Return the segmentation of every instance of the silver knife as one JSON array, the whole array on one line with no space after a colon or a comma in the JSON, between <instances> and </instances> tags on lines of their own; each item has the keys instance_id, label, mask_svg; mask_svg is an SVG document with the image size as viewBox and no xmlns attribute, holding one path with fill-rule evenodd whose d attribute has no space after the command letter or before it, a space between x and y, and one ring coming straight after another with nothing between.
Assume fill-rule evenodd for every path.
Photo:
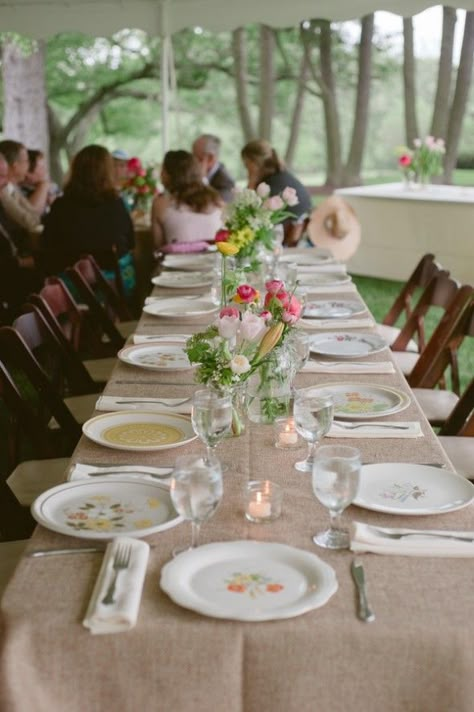
<instances>
[{"instance_id":1,"label":"silver knife","mask_svg":"<svg viewBox=\"0 0 474 712\"><path fill-rule=\"evenodd\" d=\"M55 549L33 550L27 553L26 556L32 558L37 558L41 557L61 555L66 554L80 554L105 552L105 547L90 547L88 548Z\"/></svg>"},{"instance_id":2,"label":"silver knife","mask_svg":"<svg viewBox=\"0 0 474 712\"><path fill-rule=\"evenodd\" d=\"M358 559L354 559L351 564L351 570L352 576L357 588L359 600L358 613L358 617L365 622L371 622L375 620L375 615L370 607L368 602L366 590L365 575L362 563Z\"/></svg>"}]
</instances>

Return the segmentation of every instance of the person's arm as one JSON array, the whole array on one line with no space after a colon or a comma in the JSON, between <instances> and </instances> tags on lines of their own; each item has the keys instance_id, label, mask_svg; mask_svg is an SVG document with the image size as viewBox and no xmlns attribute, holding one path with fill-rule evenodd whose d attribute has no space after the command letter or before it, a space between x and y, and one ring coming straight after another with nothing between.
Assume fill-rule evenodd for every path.
<instances>
[{"instance_id":1,"label":"person's arm","mask_svg":"<svg viewBox=\"0 0 474 712\"><path fill-rule=\"evenodd\" d=\"M168 198L164 195L158 195L154 200L152 205L151 220L152 233L155 249L161 248L165 241L165 236L162 223L162 219L168 203Z\"/></svg>"},{"instance_id":2,"label":"person's arm","mask_svg":"<svg viewBox=\"0 0 474 712\"><path fill-rule=\"evenodd\" d=\"M49 198L50 184L48 180L38 182L36 186L34 191L26 198L27 200L40 216L43 214L46 208L49 203Z\"/></svg>"},{"instance_id":3,"label":"person's arm","mask_svg":"<svg viewBox=\"0 0 474 712\"><path fill-rule=\"evenodd\" d=\"M25 197L18 192L15 196L11 195L4 189L0 193L0 200L6 213L11 220L27 230L32 231L40 224L40 216L33 208Z\"/></svg>"}]
</instances>

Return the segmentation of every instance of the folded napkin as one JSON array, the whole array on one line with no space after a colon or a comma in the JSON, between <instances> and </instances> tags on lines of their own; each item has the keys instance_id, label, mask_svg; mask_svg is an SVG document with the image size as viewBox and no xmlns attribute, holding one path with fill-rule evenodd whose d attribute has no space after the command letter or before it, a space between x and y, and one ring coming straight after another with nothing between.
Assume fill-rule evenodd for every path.
<instances>
[{"instance_id":1,"label":"folded napkin","mask_svg":"<svg viewBox=\"0 0 474 712\"><path fill-rule=\"evenodd\" d=\"M143 465L91 465L80 463L75 463L69 468L67 480L70 481L83 480L98 476L98 473L113 477L114 475L121 476L147 478L152 478L158 475L160 479L165 480L167 475L172 473L174 467L154 467Z\"/></svg>"},{"instance_id":2,"label":"folded napkin","mask_svg":"<svg viewBox=\"0 0 474 712\"><path fill-rule=\"evenodd\" d=\"M187 254L190 253L204 252L208 250L209 246L208 242L202 241L197 241L193 242L187 242L173 243L161 246L161 251L166 254L181 253Z\"/></svg>"},{"instance_id":3,"label":"folded napkin","mask_svg":"<svg viewBox=\"0 0 474 712\"><path fill-rule=\"evenodd\" d=\"M190 414L191 410L191 399L183 403L183 398L163 398L141 397L109 396L100 396L95 405L95 409L101 411L109 411L132 410L139 409L152 411L156 410L165 412L169 411L186 414Z\"/></svg>"},{"instance_id":4,"label":"folded napkin","mask_svg":"<svg viewBox=\"0 0 474 712\"><path fill-rule=\"evenodd\" d=\"M297 265L297 269L299 274L308 274L322 272L337 273L341 273L346 274L347 270L346 265L342 263L331 263L329 264L300 265Z\"/></svg>"},{"instance_id":5,"label":"folded napkin","mask_svg":"<svg viewBox=\"0 0 474 712\"><path fill-rule=\"evenodd\" d=\"M346 437L353 438L414 438L423 437L420 423L416 421L406 422L395 421L392 425L387 422L375 421L357 421L357 423L351 423L350 425L357 425L357 427L347 427L334 423L325 437L333 437L342 438ZM401 426L407 429L396 428L396 426Z\"/></svg>"},{"instance_id":6,"label":"folded napkin","mask_svg":"<svg viewBox=\"0 0 474 712\"><path fill-rule=\"evenodd\" d=\"M365 374L379 374L394 373L395 369L393 363L388 361L372 362L358 362L330 361L326 362L310 360L302 367L300 372L333 374L337 373L348 374L352 373Z\"/></svg>"},{"instance_id":7,"label":"folded napkin","mask_svg":"<svg viewBox=\"0 0 474 712\"><path fill-rule=\"evenodd\" d=\"M116 537L107 547L102 564L83 623L94 634L116 633L131 629L136 624L149 554L150 547L146 542L126 537ZM113 569L114 558L118 547L130 547L130 560L127 568L118 570L113 603L106 604L102 602L117 571Z\"/></svg>"},{"instance_id":8,"label":"folded napkin","mask_svg":"<svg viewBox=\"0 0 474 712\"><path fill-rule=\"evenodd\" d=\"M474 557L474 541L462 541L448 536L461 537L465 536L474 540L474 531L423 530L374 527L360 522L354 522L352 526L351 542L350 549L355 552L369 552L381 554L415 556L442 557ZM389 538L383 535L384 531L387 534L403 535L409 534L400 538Z\"/></svg>"},{"instance_id":9,"label":"folded napkin","mask_svg":"<svg viewBox=\"0 0 474 712\"><path fill-rule=\"evenodd\" d=\"M303 281L299 288L300 290L305 292L306 294L310 296L313 294L325 294L348 293L356 293L357 289L355 285L351 282L339 285L327 286L317 286L305 284Z\"/></svg>"},{"instance_id":10,"label":"folded napkin","mask_svg":"<svg viewBox=\"0 0 474 712\"><path fill-rule=\"evenodd\" d=\"M368 317L364 318L344 319L318 319L302 318L297 324L303 328L309 330L316 329L331 329L338 328L336 329L355 328L369 328L375 326L374 320Z\"/></svg>"},{"instance_id":11,"label":"folded napkin","mask_svg":"<svg viewBox=\"0 0 474 712\"><path fill-rule=\"evenodd\" d=\"M133 343L138 344L158 342L168 341L179 342L185 343L191 336L190 334L171 334L167 335L163 334L152 334L148 335L142 334L133 334Z\"/></svg>"}]
</instances>

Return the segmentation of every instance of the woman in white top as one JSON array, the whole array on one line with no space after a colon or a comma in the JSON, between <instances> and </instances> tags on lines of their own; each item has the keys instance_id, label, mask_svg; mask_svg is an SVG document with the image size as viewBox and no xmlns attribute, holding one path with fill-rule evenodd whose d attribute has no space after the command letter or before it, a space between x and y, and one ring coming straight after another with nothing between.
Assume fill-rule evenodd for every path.
<instances>
[{"instance_id":1,"label":"woman in white top","mask_svg":"<svg viewBox=\"0 0 474 712\"><path fill-rule=\"evenodd\" d=\"M200 165L191 153L183 150L166 152L162 166L161 177L166 193L158 196L154 199L152 207L152 228L155 247L159 248L165 245L173 245L179 243L192 243L212 241L217 231L222 225L222 209L223 203L218 193L209 186L203 183Z\"/></svg>"}]
</instances>

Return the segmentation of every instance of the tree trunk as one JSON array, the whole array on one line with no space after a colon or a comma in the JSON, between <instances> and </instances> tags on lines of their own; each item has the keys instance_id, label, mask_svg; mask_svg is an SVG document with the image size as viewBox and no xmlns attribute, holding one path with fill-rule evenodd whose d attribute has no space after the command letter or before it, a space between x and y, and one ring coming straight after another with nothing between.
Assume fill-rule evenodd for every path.
<instances>
[{"instance_id":1,"label":"tree trunk","mask_svg":"<svg viewBox=\"0 0 474 712\"><path fill-rule=\"evenodd\" d=\"M361 35L359 48L358 71L358 79L354 119L349 155L344 173L344 185L361 185L361 170L366 138L369 116L369 106L371 83L372 57L372 42L374 27L374 15L373 13L362 18L361 25Z\"/></svg>"},{"instance_id":2,"label":"tree trunk","mask_svg":"<svg viewBox=\"0 0 474 712\"><path fill-rule=\"evenodd\" d=\"M443 179L445 183L451 183L452 172L455 168L463 121L468 100L472 74L474 50L474 11L467 11L466 15L463 39L457 76L455 91L451 108L447 132L446 150Z\"/></svg>"},{"instance_id":3,"label":"tree trunk","mask_svg":"<svg viewBox=\"0 0 474 712\"><path fill-rule=\"evenodd\" d=\"M48 159L49 153L49 134L45 74L45 47L42 41L36 43L30 54L25 54L19 46L13 41L8 41L3 45L2 58L2 69L4 93L4 105L3 134L5 138L20 141L28 148L42 150Z\"/></svg>"},{"instance_id":4,"label":"tree trunk","mask_svg":"<svg viewBox=\"0 0 474 712\"><path fill-rule=\"evenodd\" d=\"M453 64L453 53L455 28L457 17L456 11L454 8L443 6L443 24L440 57L439 61L437 87L433 112L430 134L438 138L445 138L448 124L451 80Z\"/></svg>"},{"instance_id":5,"label":"tree trunk","mask_svg":"<svg viewBox=\"0 0 474 712\"><path fill-rule=\"evenodd\" d=\"M271 28L265 25L261 25L260 32L260 104L259 127L259 138L271 141L272 123L274 112L274 69L273 52L275 43L273 31Z\"/></svg>"},{"instance_id":6,"label":"tree trunk","mask_svg":"<svg viewBox=\"0 0 474 712\"><path fill-rule=\"evenodd\" d=\"M289 137L285 154L285 162L291 169L293 162L298 139L304 103L306 84L308 76L309 64L309 58L307 52L304 52L301 61L297 85L297 92L291 120Z\"/></svg>"},{"instance_id":7,"label":"tree trunk","mask_svg":"<svg viewBox=\"0 0 474 712\"><path fill-rule=\"evenodd\" d=\"M331 51L332 43L330 21L322 20L317 23L320 27L320 45L321 85L326 133L326 144L327 170L326 186L331 187L340 185L342 176L341 143L340 128L336 94L336 89L332 65Z\"/></svg>"},{"instance_id":8,"label":"tree trunk","mask_svg":"<svg viewBox=\"0 0 474 712\"><path fill-rule=\"evenodd\" d=\"M403 18L404 54L403 69L404 91L405 129L407 145L412 147L414 139L419 136L416 113L415 67L414 49L413 34L413 23L412 18Z\"/></svg>"},{"instance_id":9,"label":"tree trunk","mask_svg":"<svg viewBox=\"0 0 474 712\"><path fill-rule=\"evenodd\" d=\"M247 55L244 28L238 28L232 32L232 48L235 70L235 77L237 100L237 105L245 144L256 137L249 106L247 86Z\"/></svg>"}]
</instances>

